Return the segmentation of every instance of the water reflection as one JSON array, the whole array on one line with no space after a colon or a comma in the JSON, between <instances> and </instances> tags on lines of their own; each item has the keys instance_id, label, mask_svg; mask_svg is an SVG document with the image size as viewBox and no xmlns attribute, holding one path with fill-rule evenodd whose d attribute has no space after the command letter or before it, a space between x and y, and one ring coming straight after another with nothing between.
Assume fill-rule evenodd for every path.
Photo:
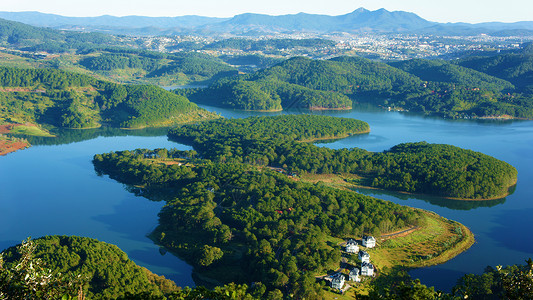
<instances>
[{"instance_id":1,"label":"water reflection","mask_svg":"<svg viewBox=\"0 0 533 300\"><path fill-rule=\"evenodd\" d=\"M89 140L99 137L133 136L144 136L149 137L162 136L166 136L169 127L148 128L140 129L123 129L108 127L99 127L101 128L89 129L55 129L50 132L56 136L54 137L44 137L34 136L16 135L19 137L24 137L33 145L58 145L67 144Z\"/></svg>"},{"instance_id":2,"label":"water reflection","mask_svg":"<svg viewBox=\"0 0 533 300\"><path fill-rule=\"evenodd\" d=\"M439 197L428 195L417 195L401 193L397 192L374 189L356 188L355 191L360 193L378 198L382 198L383 195L392 196L398 199L406 201L411 199L415 199L424 201L430 204L454 210L470 210L483 207L493 207L505 203L506 198L499 199L478 201L479 200L456 200Z\"/></svg>"}]
</instances>

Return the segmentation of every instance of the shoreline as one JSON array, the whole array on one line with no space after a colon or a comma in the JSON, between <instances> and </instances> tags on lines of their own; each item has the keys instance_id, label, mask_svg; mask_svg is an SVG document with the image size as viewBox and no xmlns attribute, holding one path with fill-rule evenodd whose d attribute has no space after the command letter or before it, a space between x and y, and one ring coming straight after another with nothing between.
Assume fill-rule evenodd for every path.
<instances>
[{"instance_id":1,"label":"shoreline","mask_svg":"<svg viewBox=\"0 0 533 300\"><path fill-rule=\"evenodd\" d=\"M332 137L326 137L316 138L304 140L300 140L299 142L311 143L313 142L327 140L336 140L346 138L350 136L362 134L370 133L371 131L370 127L368 130L357 132L356 133L344 134Z\"/></svg>"},{"instance_id":2,"label":"shoreline","mask_svg":"<svg viewBox=\"0 0 533 300\"><path fill-rule=\"evenodd\" d=\"M477 199L469 198L462 198L442 196L433 194L417 193L413 193L401 191L397 191L374 187L359 185L352 185L353 188L360 188L364 189L382 191L403 194L403 195L422 196L440 198L449 200L462 201L486 201L502 199L512 194L508 192L504 194L488 198ZM513 185L507 187L508 190L517 185L517 181L515 181Z\"/></svg>"},{"instance_id":3,"label":"shoreline","mask_svg":"<svg viewBox=\"0 0 533 300\"><path fill-rule=\"evenodd\" d=\"M31 147L31 146L27 141L23 140L13 140L8 138L6 139L2 137L0 137L0 156L4 156L10 153L11 153Z\"/></svg>"}]
</instances>

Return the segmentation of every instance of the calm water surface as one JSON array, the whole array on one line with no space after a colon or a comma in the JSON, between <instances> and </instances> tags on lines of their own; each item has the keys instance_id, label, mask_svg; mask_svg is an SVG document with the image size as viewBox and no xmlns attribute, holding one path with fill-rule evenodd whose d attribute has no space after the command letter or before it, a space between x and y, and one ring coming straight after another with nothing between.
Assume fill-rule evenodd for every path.
<instances>
[{"instance_id":1,"label":"calm water surface","mask_svg":"<svg viewBox=\"0 0 533 300\"><path fill-rule=\"evenodd\" d=\"M157 224L157 214L164 203L152 202L128 192L123 185L105 176L97 176L91 163L92 156L97 153L138 148L176 148L184 150L190 147L171 142L160 132L152 132L153 136L124 136L96 137L86 134L83 141L60 145L36 146L0 158L0 250L18 243L28 236L36 237L54 234L77 235L90 237L118 245L137 263L176 281L179 286L194 285L191 275L192 268L177 258L169 254L162 256L158 248L146 236ZM533 212L533 122L519 121L505 122L461 120L453 121L371 109L358 109L349 111L315 112L294 110L277 113L244 112L201 106L231 119L257 115L312 113L359 119L370 123L371 133L317 145L336 149L358 147L372 151L383 151L399 143L425 141L432 143L445 143L482 152L508 162L518 169L519 182L514 193L505 199L485 202L463 201L446 201L433 197L417 197L361 190L360 192L397 203L433 211L447 218L462 222L476 234L476 244L466 252L442 265L412 271L411 275L426 284L448 291L464 273L482 273L485 266L523 264L525 259L533 256L533 239L530 234Z\"/></svg>"}]
</instances>

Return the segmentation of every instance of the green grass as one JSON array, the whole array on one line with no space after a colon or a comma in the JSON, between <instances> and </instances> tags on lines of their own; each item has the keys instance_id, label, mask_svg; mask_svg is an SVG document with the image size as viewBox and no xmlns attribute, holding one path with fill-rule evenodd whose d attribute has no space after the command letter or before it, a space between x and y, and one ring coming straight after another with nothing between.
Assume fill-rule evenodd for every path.
<instances>
[{"instance_id":1,"label":"green grass","mask_svg":"<svg viewBox=\"0 0 533 300\"><path fill-rule=\"evenodd\" d=\"M55 136L46 131L38 127L34 126L32 126L21 125L13 128L10 133L15 134L26 135L37 136L52 137Z\"/></svg>"}]
</instances>

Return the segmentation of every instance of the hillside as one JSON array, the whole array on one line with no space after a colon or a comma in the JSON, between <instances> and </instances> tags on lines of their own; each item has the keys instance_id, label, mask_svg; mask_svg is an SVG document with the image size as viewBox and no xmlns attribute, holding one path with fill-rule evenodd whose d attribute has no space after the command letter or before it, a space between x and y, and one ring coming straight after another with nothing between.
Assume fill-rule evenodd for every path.
<instances>
[{"instance_id":1,"label":"hillside","mask_svg":"<svg viewBox=\"0 0 533 300\"><path fill-rule=\"evenodd\" d=\"M44 69L26 69L0 68L0 121L7 123L31 123L57 127L74 128L89 128L104 125L116 127L139 128L151 126L160 126L197 121L217 117L212 114L196 106L185 98L176 95L156 86L142 85L123 85L97 80L88 76L56 70Z\"/></svg>"},{"instance_id":2,"label":"hillside","mask_svg":"<svg viewBox=\"0 0 533 300\"><path fill-rule=\"evenodd\" d=\"M289 108L326 109L350 109L353 102L367 102L374 105L399 110L406 110L452 118L496 117L501 116L529 119L533 118L533 95L528 92L509 81L469 68L443 61L413 60L386 64L358 57L341 56L328 60L316 60L299 57L289 59L271 67L250 74L221 79L202 90L175 90L177 94L187 95L192 101L217 106L251 110L277 110ZM528 64L527 56L521 59L524 70Z\"/></svg>"},{"instance_id":3,"label":"hillside","mask_svg":"<svg viewBox=\"0 0 533 300\"><path fill-rule=\"evenodd\" d=\"M117 39L109 35L98 33L83 33L72 31L65 32L53 29L36 27L18 22L10 21L4 19L0 19L0 45L33 51L39 51L45 49L52 52L65 52L69 50L84 47L93 47L108 46L112 44L119 45L120 43Z\"/></svg>"},{"instance_id":4,"label":"hillside","mask_svg":"<svg viewBox=\"0 0 533 300\"><path fill-rule=\"evenodd\" d=\"M507 81L470 68L460 66L449 62L438 60L432 60L412 59L414 60L409 60L391 63L390 65L397 68L414 75L425 81L449 83L475 88L483 89L489 91L500 92L504 90L513 90L514 86L509 82Z\"/></svg>"},{"instance_id":5,"label":"hillside","mask_svg":"<svg viewBox=\"0 0 533 300\"><path fill-rule=\"evenodd\" d=\"M457 62L460 66L467 67L508 81L512 83L521 91L529 94L533 94L533 45L530 45L515 53L508 53L487 57L471 57L462 59Z\"/></svg>"},{"instance_id":6,"label":"hillside","mask_svg":"<svg viewBox=\"0 0 533 300\"><path fill-rule=\"evenodd\" d=\"M297 57L285 61L275 66L244 76L222 79L214 83L204 90L187 93L191 100L216 106L229 107L252 110L277 110L285 108L335 109L349 109L353 105L350 97L356 94L380 93L389 96L399 93L404 89L419 85L423 82L416 77L387 65L356 57L345 57L324 61ZM185 91L174 91L180 93Z\"/></svg>"}]
</instances>

